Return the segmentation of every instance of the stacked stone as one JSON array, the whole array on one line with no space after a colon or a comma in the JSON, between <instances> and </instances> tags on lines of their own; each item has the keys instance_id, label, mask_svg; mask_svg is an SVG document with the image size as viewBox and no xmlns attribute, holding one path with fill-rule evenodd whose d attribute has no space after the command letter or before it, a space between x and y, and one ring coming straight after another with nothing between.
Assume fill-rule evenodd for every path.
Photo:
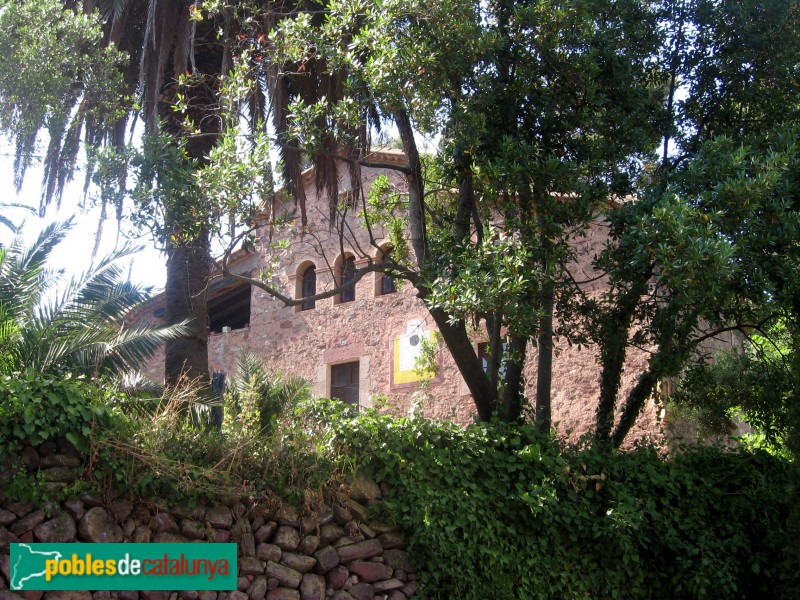
<instances>
[{"instance_id":1,"label":"stacked stone","mask_svg":"<svg viewBox=\"0 0 800 600\"><path fill-rule=\"evenodd\" d=\"M361 481L305 514L287 505L275 506L271 503L240 503L205 507L169 506L159 502L137 502L122 496L105 503L101 497L91 495L38 507L32 504L12 501L5 496L3 481L11 472L0 472L0 600L104 600L114 598L122 600L303 600L403 600L413 597L417 589L416 576L401 535L395 527L367 521L367 507L381 498L381 489L372 482ZM19 592L9 591L10 565L9 544L19 542L235 542L238 546L238 590L223 592L205 591ZM22 457L26 469L43 472L49 490L78 478L82 460L72 448L45 444L37 449L26 447Z\"/></svg>"}]
</instances>

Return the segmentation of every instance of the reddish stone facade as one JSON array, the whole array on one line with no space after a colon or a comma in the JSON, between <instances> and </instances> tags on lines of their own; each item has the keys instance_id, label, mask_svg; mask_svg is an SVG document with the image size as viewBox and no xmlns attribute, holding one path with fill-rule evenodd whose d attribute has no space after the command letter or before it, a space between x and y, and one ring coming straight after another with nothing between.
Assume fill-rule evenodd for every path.
<instances>
[{"instance_id":1,"label":"reddish stone facade","mask_svg":"<svg viewBox=\"0 0 800 600\"><path fill-rule=\"evenodd\" d=\"M413 371L413 358L422 337L429 337L436 326L412 287L407 285L392 293L382 293L382 274L369 273L355 285L355 299L345 300L336 296L316 301L313 308L289 307L254 286L251 290L249 312L247 324L209 334L209 368L233 376L238 355L247 349L261 356L270 368L308 379L317 395L327 396L348 386L362 407L379 405L394 414L417 410L429 416L469 423L476 415L472 399L448 351L442 344L437 350L437 374L423 383ZM318 192L309 173L307 183L307 207L310 223L319 217L321 225L291 237L289 250L273 260L271 282L292 298L302 297L304 275L311 264L315 267L317 293L330 289L343 275L345 259L352 256L356 268L382 258L381 246L387 242L382 231L373 231L372 242L352 209L345 219L345 240L341 239L336 227L328 222L328 199ZM559 433L574 438L586 432L593 424L598 394L598 368L595 350L570 346L563 340L556 340L552 386L553 420ZM589 262L605 238L605 229L599 222L578 245L579 258L574 273L589 272ZM657 405L650 401L629 439L660 433ZM233 272L255 274L266 269L268 258L259 253L239 254L233 264ZM645 353L631 353L625 372L623 386L629 389L647 362ZM395 171L365 168L361 171L364 191L378 175L386 175L399 186L403 184ZM530 348L526 373L527 397L533 398L536 381L536 349ZM157 319L164 300L158 296L135 315L136 320ZM155 356L147 371L155 380L162 380L163 356ZM383 162L403 162L402 154L384 152L374 158ZM340 178L343 194L347 194L350 186L347 166L341 165ZM220 294L211 283L210 298Z\"/></svg>"}]
</instances>

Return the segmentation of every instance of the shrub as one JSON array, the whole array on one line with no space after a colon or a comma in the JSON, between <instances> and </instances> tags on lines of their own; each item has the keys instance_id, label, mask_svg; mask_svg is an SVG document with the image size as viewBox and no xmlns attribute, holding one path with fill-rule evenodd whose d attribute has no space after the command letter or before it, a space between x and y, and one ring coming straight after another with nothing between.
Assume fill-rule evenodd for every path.
<instances>
[{"instance_id":1,"label":"shrub","mask_svg":"<svg viewBox=\"0 0 800 600\"><path fill-rule=\"evenodd\" d=\"M371 474L390 484L389 512L407 531L426 594L432 598L731 598L772 596L779 580L790 486L789 464L763 453L727 452L712 448L695 448L669 459L647 445L628 452L601 451L585 445L565 447L527 425L479 424L464 429L419 418L397 420L367 412L356 417L340 419L334 426L339 443L360 455Z\"/></svg>"},{"instance_id":2,"label":"shrub","mask_svg":"<svg viewBox=\"0 0 800 600\"><path fill-rule=\"evenodd\" d=\"M91 436L96 425L107 426L111 418L109 406L113 398L113 393L99 386L93 381L67 373L61 374L26 373L0 376L0 454L13 452L23 443L37 445L62 435L78 449L85 452L89 449Z\"/></svg>"}]
</instances>

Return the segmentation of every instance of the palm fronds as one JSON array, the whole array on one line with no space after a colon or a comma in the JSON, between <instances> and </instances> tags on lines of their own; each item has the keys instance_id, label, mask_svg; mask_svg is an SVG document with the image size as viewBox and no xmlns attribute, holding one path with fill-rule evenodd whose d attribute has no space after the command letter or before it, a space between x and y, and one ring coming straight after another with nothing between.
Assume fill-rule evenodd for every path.
<instances>
[{"instance_id":1,"label":"palm fronds","mask_svg":"<svg viewBox=\"0 0 800 600\"><path fill-rule=\"evenodd\" d=\"M47 268L47 262L70 228L71 222L50 224L28 248L17 236L9 248L0 250L0 368L4 374L28 368L48 372L66 369L90 375L116 373L137 369L166 341L179 335L184 329L182 325L165 327L127 326L123 319L127 312L148 298L150 289L124 281L120 262L136 253L136 248L126 247L101 259L84 273L64 283L64 274Z\"/></svg>"},{"instance_id":2,"label":"palm fronds","mask_svg":"<svg viewBox=\"0 0 800 600\"><path fill-rule=\"evenodd\" d=\"M289 408L310 397L310 386L307 381L295 376L286 376L279 372L270 373L261 358L249 352L244 352L237 359L236 375L228 391L225 407L226 413L225 418L229 421L235 421L243 428L253 428L260 432L271 429L278 418L286 412Z\"/></svg>"}]
</instances>

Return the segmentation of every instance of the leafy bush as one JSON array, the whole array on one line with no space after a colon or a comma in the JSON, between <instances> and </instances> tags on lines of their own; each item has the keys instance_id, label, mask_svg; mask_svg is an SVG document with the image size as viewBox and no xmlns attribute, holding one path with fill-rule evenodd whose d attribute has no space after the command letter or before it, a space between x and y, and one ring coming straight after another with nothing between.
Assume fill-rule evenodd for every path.
<instances>
[{"instance_id":1,"label":"leafy bush","mask_svg":"<svg viewBox=\"0 0 800 600\"><path fill-rule=\"evenodd\" d=\"M88 450L91 436L96 425L108 425L110 418L109 406L113 398L113 393L84 378L75 377L68 373L57 375L28 372L26 373L0 377L0 457L4 453L12 453L23 443L37 445L60 436L66 437L75 447L84 452Z\"/></svg>"},{"instance_id":2,"label":"leafy bush","mask_svg":"<svg viewBox=\"0 0 800 600\"><path fill-rule=\"evenodd\" d=\"M398 420L368 412L353 418L342 418L334 424L338 441L360 456L373 476L390 484L389 512L409 533L412 554L423 577L424 591L432 598L722 598L763 597L774 594L779 577L790 486L788 464L762 453L728 452L710 448L696 448L668 459L649 446L622 453L600 451L587 446L564 447L526 425L482 424L463 429L418 418Z\"/></svg>"}]
</instances>

